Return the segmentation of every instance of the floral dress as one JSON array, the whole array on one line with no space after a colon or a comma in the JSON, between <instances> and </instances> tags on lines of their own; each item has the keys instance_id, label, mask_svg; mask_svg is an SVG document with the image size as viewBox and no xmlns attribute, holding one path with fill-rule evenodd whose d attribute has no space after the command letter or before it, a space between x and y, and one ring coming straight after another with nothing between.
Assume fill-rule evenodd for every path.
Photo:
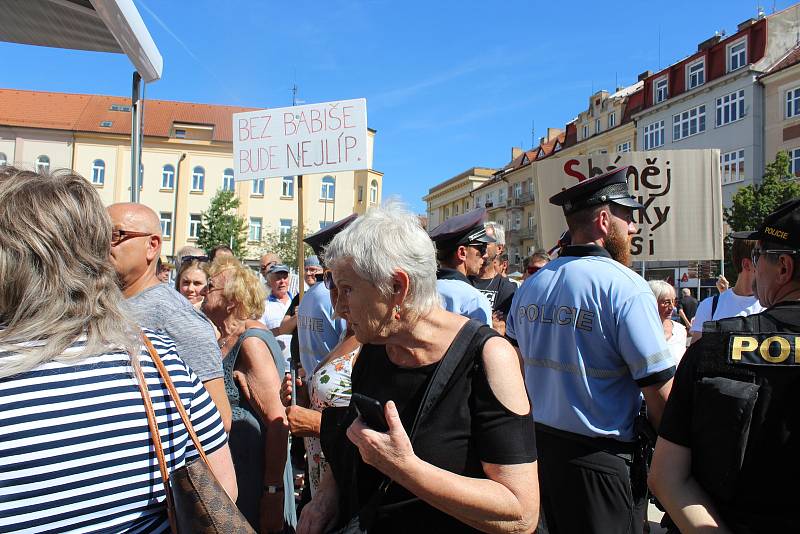
<instances>
[{"instance_id":1,"label":"floral dress","mask_svg":"<svg viewBox=\"0 0 800 534\"><path fill-rule=\"evenodd\" d=\"M327 407L340 407L349 405L352 392L351 374L353 362L359 352L360 347L351 352L331 359L315 371L309 384L311 408L320 412ZM329 469L329 465L326 461L322 452L319 438L304 438L308 461L311 495L314 495L319 484L323 473Z\"/></svg>"}]
</instances>

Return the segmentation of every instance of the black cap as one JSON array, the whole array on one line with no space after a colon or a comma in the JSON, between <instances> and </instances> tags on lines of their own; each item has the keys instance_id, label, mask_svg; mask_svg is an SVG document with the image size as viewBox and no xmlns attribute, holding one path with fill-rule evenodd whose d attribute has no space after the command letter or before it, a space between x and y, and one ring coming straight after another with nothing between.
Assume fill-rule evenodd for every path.
<instances>
[{"instance_id":1,"label":"black cap","mask_svg":"<svg viewBox=\"0 0 800 534\"><path fill-rule=\"evenodd\" d=\"M303 241L312 247L316 255L320 258L324 258L324 250L337 234L343 230L359 216L354 213L345 218L335 222L323 229L305 238Z\"/></svg>"},{"instance_id":2,"label":"black cap","mask_svg":"<svg viewBox=\"0 0 800 534\"><path fill-rule=\"evenodd\" d=\"M735 239L760 240L783 244L791 248L800 248L800 197L783 203L773 212L766 216L761 226L755 231L736 232L731 235Z\"/></svg>"},{"instance_id":3,"label":"black cap","mask_svg":"<svg viewBox=\"0 0 800 534\"><path fill-rule=\"evenodd\" d=\"M496 241L494 237L487 235L485 230L484 223L486 216L486 212L484 208L478 208L458 216L452 217L429 232L429 236L440 250L446 250L471 243L492 243Z\"/></svg>"},{"instance_id":4,"label":"black cap","mask_svg":"<svg viewBox=\"0 0 800 534\"><path fill-rule=\"evenodd\" d=\"M627 173L630 166L615 169L602 175L585 180L553 196L548 200L551 204L562 207L565 215L569 215L580 210L607 203L613 203L635 209L644 209L643 205L634 199L628 190L627 183Z\"/></svg>"}]
</instances>

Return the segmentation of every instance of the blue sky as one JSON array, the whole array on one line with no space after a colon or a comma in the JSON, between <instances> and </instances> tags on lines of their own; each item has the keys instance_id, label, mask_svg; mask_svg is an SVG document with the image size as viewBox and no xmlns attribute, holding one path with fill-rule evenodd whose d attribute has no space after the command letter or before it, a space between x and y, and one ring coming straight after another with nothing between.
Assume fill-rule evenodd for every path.
<instances>
[{"instance_id":1,"label":"blue sky","mask_svg":"<svg viewBox=\"0 0 800 534\"><path fill-rule=\"evenodd\" d=\"M593 91L634 83L639 72L662 68L694 52L697 44L721 29L732 35L738 23L756 14L758 2L734 0L671 1L655 4L643 1L613 2L474 1L360 0L296 1L134 0L164 58L164 78L147 87L147 98L260 107L281 107L291 104L291 86L297 83L300 98L308 103L366 97L370 127L377 130L373 167L384 174L384 198L397 194L417 212L426 211L422 198L430 187L473 166L501 167L510 159L511 146L530 148L532 120L537 138L549 127L562 127L586 106ZM121 55L60 50L0 43L0 86L8 88L119 95L130 95L131 64ZM761 2L768 14L791 5L792 1Z\"/></svg>"}]
</instances>

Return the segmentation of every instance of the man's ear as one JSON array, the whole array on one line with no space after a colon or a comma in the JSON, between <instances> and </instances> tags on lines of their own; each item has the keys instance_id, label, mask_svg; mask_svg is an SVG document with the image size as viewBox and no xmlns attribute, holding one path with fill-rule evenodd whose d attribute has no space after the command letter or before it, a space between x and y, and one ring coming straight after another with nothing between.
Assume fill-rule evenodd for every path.
<instances>
[{"instance_id":1,"label":"man's ear","mask_svg":"<svg viewBox=\"0 0 800 534\"><path fill-rule=\"evenodd\" d=\"M160 236L156 235L150 235L147 244L146 257L149 263L160 256L161 248L162 241Z\"/></svg>"},{"instance_id":2,"label":"man's ear","mask_svg":"<svg viewBox=\"0 0 800 534\"><path fill-rule=\"evenodd\" d=\"M611 231L612 219L612 215L609 208L605 207L599 211L594 221L595 229L604 237L608 235Z\"/></svg>"},{"instance_id":3,"label":"man's ear","mask_svg":"<svg viewBox=\"0 0 800 534\"><path fill-rule=\"evenodd\" d=\"M462 262L466 260L467 256L467 247L464 245L459 245L455 253L457 259Z\"/></svg>"},{"instance_id":4,"label":"man's ear","mask_svg":"<svg viewBox=\"0 0 800 534\"><path fill-rule=\"evenodd\" d=\"M779 258L779 265L780 269L778 275L778 282L782 284L787 284L791 282L797 268L797 263L792 256L786 255L781 255Z\"/></svg>"}]
</instances>

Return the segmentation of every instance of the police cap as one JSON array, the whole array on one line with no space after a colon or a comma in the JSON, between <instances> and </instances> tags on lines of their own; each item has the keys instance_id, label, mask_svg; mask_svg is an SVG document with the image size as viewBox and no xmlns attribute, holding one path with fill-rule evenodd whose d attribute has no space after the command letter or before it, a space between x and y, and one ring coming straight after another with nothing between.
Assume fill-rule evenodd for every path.
<instances>
[{"instance_id":1,"label":"police cap","mask_svg":"<svg viewBox=\"0 0 800 534\"><path fill-rule=\"evenodd\" d=\"M483 224L486 218L486 212L484 208L478 208L458 216L452 217L429 232L429 236L434 242L438 250L446 250L471 243L492 243L496 241L494 237L487 235Z\"/></svg>"},{"instance_id":2,"label":"police cap","mask_svg":"<svg viewBox=\"0 0 800 534\"><path fill-rule=\"evenodd\" d=\"M585 180L553 196L548 200L551 204L562 207L564 214L568 215L584 209L608 203L613 203L635 209L641 209L645 207L640 203L629 193L627 185L627 172L630 167L627 166L615 169L602 175Z\"/></svg>"},{"instance_id":3,"label":"police cap","mask_svg":"<svg viewBox=\"0 0 800 534\"><path fill-rule=\"evenodd\" d=\"M354 213L345 218L335 222L330 225L307 237L303 241L312 247L315 253L319 258L323 258L324 250L337 234L343 230L359 216Z\"/></svg>"},{"instance_id":4,"label":"police cap","mask_svg":"<svg viewBox=\"0 0 800 534\"><path fill-rule=\"evenodd\" d=\"M774 243L780 243L792 248L800 248L800 197L783 203L773 212L766 216L760 227L754 231L736 232L731 235L735 239L744 239L768 241Z\"/></svg>"}]
</instances>

